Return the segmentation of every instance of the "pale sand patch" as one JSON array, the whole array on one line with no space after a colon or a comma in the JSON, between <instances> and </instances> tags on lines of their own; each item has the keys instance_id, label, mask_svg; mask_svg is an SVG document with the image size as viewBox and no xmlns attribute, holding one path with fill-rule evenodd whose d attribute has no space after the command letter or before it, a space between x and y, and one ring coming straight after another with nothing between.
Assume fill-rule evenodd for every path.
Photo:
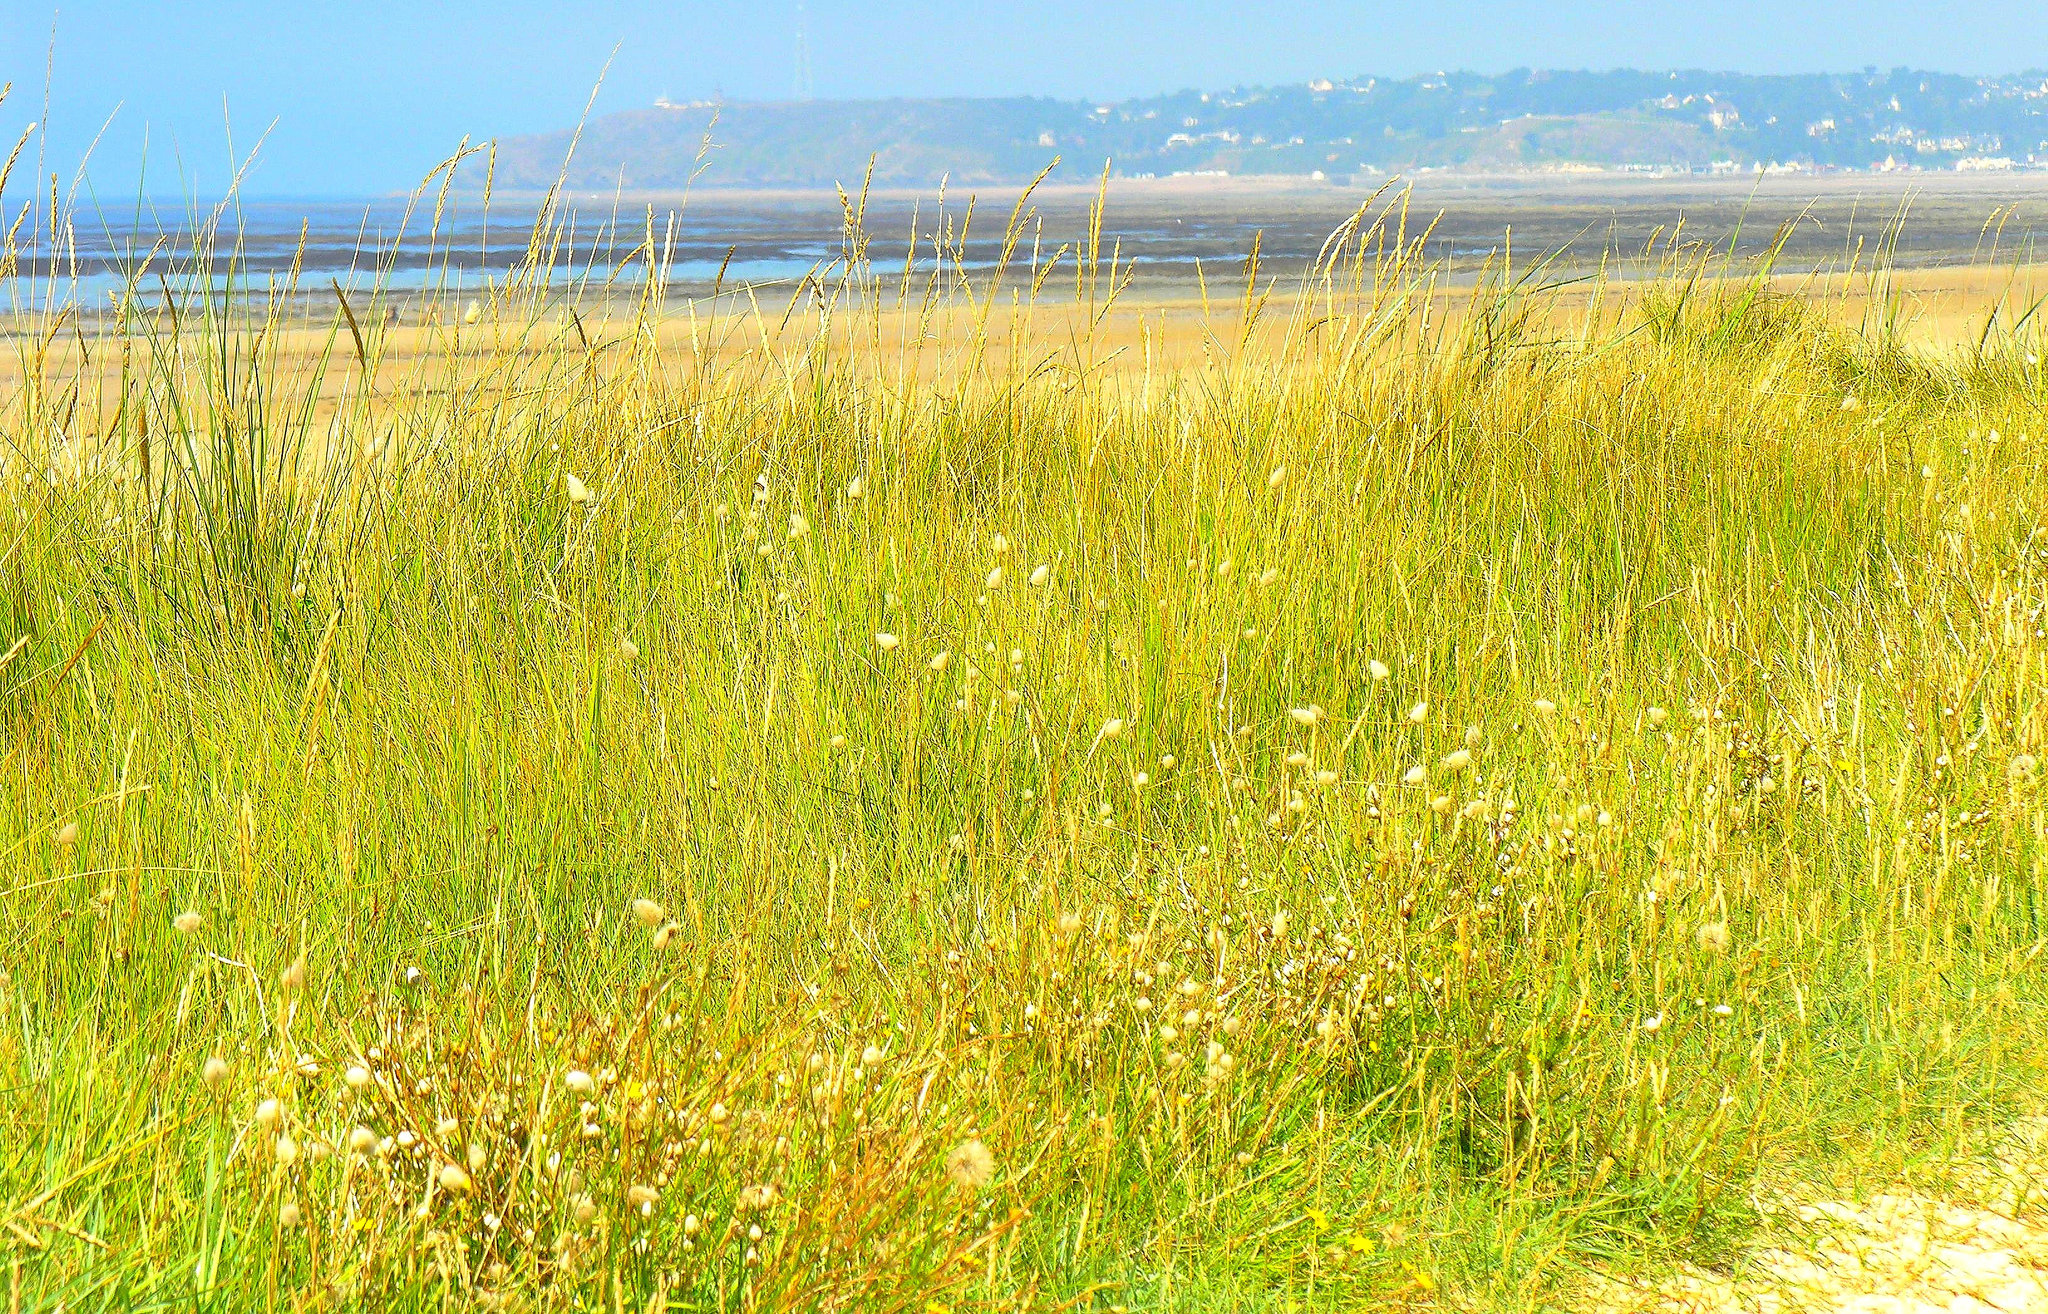
<instances>
[{"instance_id":1,"label":"pale sand patch","mask_svg":"<svg viewBox=\"0 0 2048 1314\"><path fill-rule=\"evenodd\" d=\"M1968 1203L1913 1192L1883 1194L1858 1202L1788 1196L1768 1206L1785 1224L1720 1273L1690 1266L1667 1278L1632 1281L1597 1278L1588 1291L1585 1307L1615 1313L1750 1311L1758 1314L1839 1311L1849 1314L2011 1314L2048 1310L2048 1118L2031 1118L2013 1126L1990 1163L1957 1174L1957 1195Z\"/></svg>"}]
</instances>

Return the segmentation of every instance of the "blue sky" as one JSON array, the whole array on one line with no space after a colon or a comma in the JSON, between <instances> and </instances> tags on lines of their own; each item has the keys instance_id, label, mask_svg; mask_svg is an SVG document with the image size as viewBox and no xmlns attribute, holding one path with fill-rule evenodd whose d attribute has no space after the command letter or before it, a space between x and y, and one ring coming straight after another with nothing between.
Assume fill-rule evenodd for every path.
<instances>
[{"instance_id":1,"label":"blue sky","mask_svg":"<svg viewBox=\"0 0 2048 1314\"><path fill-rule=\"evenodd\" d=\"M598 111L673 97L783 98L793 90L798 8L794 0L682 0L678 2L437 4L429 0L64 0L0 0L0 80L16 84L0 115L3 150L28 121L43 119L48 59L49 168L66 176L105 123L89 174L103 201L135 192L147 142L151 192L218 191L229 175L229 132L240 151L265 141L247 188L261 194L363 194L405 189L460 141L573 124L609 59ZM2048 4L2010 0L1966 4L1753 2L1532 3L1528 0L1438 0L1425 4L1249 3L1245 0L1121 3L1116 0L1038 0L1028 5L900 3L896 0L808 0L805 24L816 96L1026 93L1096 98L1367 73L1398 76L1439 69L1701 67L1756 72L1839 70L1902 64L1958 72L2005 72L2048 65Z\"/></svg>"}]
</instances>

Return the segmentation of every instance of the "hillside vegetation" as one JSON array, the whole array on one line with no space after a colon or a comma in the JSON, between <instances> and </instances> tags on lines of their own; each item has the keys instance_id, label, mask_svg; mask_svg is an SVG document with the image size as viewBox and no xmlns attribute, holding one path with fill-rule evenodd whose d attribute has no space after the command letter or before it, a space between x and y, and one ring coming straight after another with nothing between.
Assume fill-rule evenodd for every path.
<instances>
[{"instance_id":1,"label":"hillside vegetation","mask_svg":"<svg viewBox=\"0 0 2048 1314\"><path fill-rule=\"evenodd\" d=\"M655 346L661 269L650 238L646 297L560 314L542 230L524 276L483 296L405 382L353 388L335 419L311 419L324 380L378 376L379 307L342 306L321 360L279 354L305 300L130 296L87 346L118 378L53 371L49 319L1 399L0 610L0 1241L18 1308L1333 1309L1392 1303L1520 1308L1568 1298L1584 1277L1724 1252L1761 1181L1879 1180L1910 1158L1958 1155L2026 1108L2044 1073L2048 505L2038 341L1998 331L1942 360L1901 351L1880 314L1859 334L1745 280L1688 277L1561 333L1557 290L1497 273L1447 322L1395 208L1346 229L1297 296L1216 303L1207 364L1169 374L1034 326L1029 267L997 286L869 255L855 212L846 261L789 307L692 307L691 350ZM1098 324L1115 320L1115 274L1092 258L1056 272Z\"/></svg>"},{"instance_id":2,"label":"hillside vegetation","mask_svg":"<svg viewBox=\"0 0 2048 1314\"><path fill-rule=\"evenodd\" d=\"M499 183L541 191L555 182L577 139L566 179L578 190L681 188L696 176L709 185L854 186L873 162L876 181L895 186L1027 181L1052 164L1055 179L1092 181L1109 161L1122 175L1220 172L1354 180L1427 167L1508 170L1593 166L1706 171L1717 164L1744 172L1766 164L1862 169L1882 164L1947 169L1965 160L2009 167L2048 163L2048 72L1981 78L1903 69L1847 75L1752 75L1691 71L1443 73L1404 79L1361 77L1096 102L1024 97L711 103L707 101L611 113L570 131L508 139L499 158Z\"/></svg>"}]
</instances>

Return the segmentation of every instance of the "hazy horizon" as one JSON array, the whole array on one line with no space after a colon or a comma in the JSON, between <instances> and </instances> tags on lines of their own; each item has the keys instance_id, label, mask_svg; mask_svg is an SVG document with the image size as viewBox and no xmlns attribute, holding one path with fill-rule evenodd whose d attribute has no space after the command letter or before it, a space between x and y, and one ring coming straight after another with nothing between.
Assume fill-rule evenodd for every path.
<instances>
[{"instance_id":1,"label":"hazy horizon","mask_svg":"<svg viewBox=\"0 0 2048 1314\"><path fill-rule=\"evenodd\" d=\"M4 148L33 120L50 127L22 167L67 183L90 147L92 185L103 204L144 184L150 195L219 194L236 159L264 142L244 190L268 197L351 197L405 190L468 135L472 141L568 128L591 106L596 115L671 99L786 100L805 87L818 99L1022 95L1104 99L1359 75L1402 77L1444 69L1705 69L1733 73L1819 73L1902 66L1977 76L2048 66L2048 12L2007 0L1979 6L1964 23L1904 4L1725 5L1707 25L1693 6L1593 4L1562 11L1526 0L1449 3L1414 12L1380 13L1320 2L1293 7L1287 23L1251 22L1220 1L1097 5L1051 0L1026 25L990 23L974 14L898 4L708 2L663 6L632 0L572 14L524 0L480 14L389 3L281 8L231 0L194 12L121 0L86 0L61 6L17 0L0 32L0 81L15 85L0 114Z\"/></svg>"}]
</instances>

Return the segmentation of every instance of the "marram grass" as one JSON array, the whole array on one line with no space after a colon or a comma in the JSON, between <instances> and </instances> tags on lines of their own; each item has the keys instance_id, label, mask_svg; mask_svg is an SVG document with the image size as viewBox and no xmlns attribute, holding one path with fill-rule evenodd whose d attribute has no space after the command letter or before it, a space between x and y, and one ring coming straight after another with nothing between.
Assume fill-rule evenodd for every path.
<instances>
[{"instance_id":1,"label":"marram grass","mask_svg":"<svg viewBox=\"0 0 2048 1314\"><path fill-rule=\"evenodd\" d=\"M402 384L363 388L382 317L353 306L309 370L281 351L286 306L129 308L92 345L121 375L49 363L57 333L29 336L0 413L10 471L1 498L0 1244L9 1309L1247 1310L1566 1303L1585 1272L1726 1250L1758 1183L1883 1173L1966 1148L2028 1103L2043 1077L2048 629L2044 381L2019 342L1934 361L1766 296L1674 290L1566 331L1496 287L1451 323L1386 258L1361 281L1310 288L1289 327L1174 373L1096 359L1087 338L987 335L987 304L935 313L954 349L912 365L870 286L848 304L692 324L689 350L656 338L650 300L540 335L539 294L488 301ZM330 422L318 385L355 378Z\"/></svg>"}]
</instances>

